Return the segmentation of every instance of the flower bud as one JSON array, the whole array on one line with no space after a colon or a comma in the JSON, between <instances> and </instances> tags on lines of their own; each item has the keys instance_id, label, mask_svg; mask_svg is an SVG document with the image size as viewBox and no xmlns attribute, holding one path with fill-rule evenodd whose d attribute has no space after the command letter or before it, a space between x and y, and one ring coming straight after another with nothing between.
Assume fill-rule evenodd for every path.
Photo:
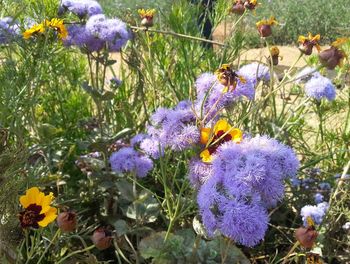
<instances>
[{"instance_id":1,"label":"flower bud","mask_svg":"<svg viewBox=\"0 0 350 264\"><path fill-rule=\"evenodd\" d=\"M243 15L243 14L245 10L244 4L243 4L241 0L237 0L233 5L230 11L235 14L239 15Z\"/></svg>"},{"instance_id":2,"label":"flower bud","mask_svg":"<svg viewBox=\"0 0 350 264\"><path fill-rule=\"evenodd\" d=\"M71 232L75 230L77 225L77 220L76 213L72 211L65 211L67 212L62 212L58 215L57 220L58 227L60 228L62 232Z\"/></svg>"},{"instance_id":3,"label":"flower bud","mask_svg":"<svg viewBox=\"0 0 350 264\"><path fill-rule=\"evenodd\" d=\"M333 70L336 66L341 65L342 61L345 57L345 56L344 52L338 49L337 47L331 46L330 48L323 51L319 54L319 59L322 65L326 67L331 70Z\"/></svg>"},{"instance_id":4,"label":"flower bud","mask_svg":"<svg viewBox=\"0 0 350 264\"><path fill-rule=\"evenodd\" d=\"M106 229L102 227L101 227L97 229L96 229L93 234L91 239L92 239L93 242L97 249L102 250L104 250L110 247L111 245L112 237L109 231Z\"/></svg>"},{"instance_id":5,"label":"flower bud","mask_svg":"<svg viewBox=\"0 0 350 264\"><path fill-rule=\"evenodd\" d=\"M244 7L249 10L254 10L258 4L256 0L246 0L244 4Z\"/></svg>"},{"instance_id":6,"label":"flower bud","mask_svg":"<svg viewBox=\"0 0 350 264\"><path fill-rule=\"evenodd\" d=\"M318 235L317 231L312 227L304 228L305 227L301 227L296 230L295 235L296 239L298 240L301 245L307 249L311 249Z\"/></svg>"},{"instance_id":7,"label":"flower bud","mask_svg":"<svg viewBox=\"0 0 350 264\"><path fill-rule=\"evenodd\" d=\"M272 35L272 29L270 25L262 25L258 27L258 32L259 32L261 37L268 37Z\"/></svg>"},{"instance_id":8,"label":"flower bud","mask_svg":"<svg viewBox=\"0 0 350 264\"><path fill-rule=\"evenodd\" d=\"M141 21L141 25L145 27L152 27L153 25L153 16L152 18L146 17L144 17Z\"/></svg>"}]
</instances>

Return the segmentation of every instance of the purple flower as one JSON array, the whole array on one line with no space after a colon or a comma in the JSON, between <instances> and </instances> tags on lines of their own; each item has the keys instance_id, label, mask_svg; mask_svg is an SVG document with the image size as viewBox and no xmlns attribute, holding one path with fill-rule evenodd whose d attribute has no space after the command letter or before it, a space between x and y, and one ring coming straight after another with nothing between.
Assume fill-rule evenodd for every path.
<instances>
[{"instance_id":1,"label":"purple flower","mask_svg":"<svg viewBox=\"0 0 350 264\"><path fill-rule=\"evenodd\" d=\"M202 98L213 86L216 82L217 84L217 77L212 73L207 72L200 75L197 79L195 83L196 90L197 92L197 96L198 98Z\"/></svg>"},{"instance_id":2,"label":"purple flower","mask_svg":"<svg viewBox=\"0 0 350 264\"><path fill-rule=\"evenodd\" d=\"M130 147L124 147L118 151L113 153L110 158L110 162L112 170L118 173L124 173L128 172L135 173L137 177L144 178L153 167L153 163L152 160L145 156Z\"/></svg>"},{"instance_id":3,"label":"purple flower","mask_svg":"<svg viewBox=\"0 0 350 264\"><path fill-rule=\"evenodd\" d=\"M320 193L316 193L314 196L315 203L318 204L322 202L323 202L324 198L324 196Z\"/></svg>"},{"instance_id":4,"label":"purple flower","mask_svg":"<svg viewBox=\"0 0 350 264\"><path fill-rule=\"evenodd\" d=\"M122 81L116 77L114 77L110 79L110 86L114 88L115 88L119 87L122 83Z\"/></svg>"},{"instance_id":5,"label":"purple flower","mask_svg":"<svg viewBox=\"0 0 350 264\"><path fill-rule=\"evenodd\" d=\"M322 202L324 203L320 203L316 206L307 205L302 208L301 210L301 214L304 225L304 226L308 226L307 219L309 217L311 217L313 221L317 224L321 224L326 213L328 209L329 205L327 202Z\"/></svg>"},{"instance_id":6,"label":"purple flower","mask_svg":"<svg viewBox=\"0 0 350 264\"><path fill-rule=\"evenodd\" d=\"M182 151L191 147L195 144L199 143L200 137L200 133L198 127L193 125L185 125L181 130L177 132L174 136L168 143L171 148L176 151Z\"/></svg>"},{"instance_id":7,"label":"purple flower","mask_svg":"<svg viewBox=\"0 0 350 264\"><path fill-rule=\"evenodd\" d=\"M315 68L309 67L305 67L305 68L296 74L294 78L295 78L295 83L298 84L303 83L308 81L312 78L316 77L320 77L321 75Z\"/></svg>"},{"instance_id":8,"label":"purple flower","mask_svg":"<svg viewBox=\"0 0 350 264\"><path fill-rule=\"evenodd\" d=\"M239 75L243 76L245 79L249 80L254 83L255 86L259 81L263 80L264 81L269 81L270 79L270 69L266 66L264 64L256 63L258 62L253 62L253 63L245 65L239 69L238 74Z\"/></svg>"},{"instance_id":9,"label":"purple flower","mask_svg":"<svg viewBox=\"0 0 350 264\"><path fill-rule=\"evenodd\" d=\"M262 240L267 229L268 217L266 209L259 204L259 196L251 192L250 188L244 185L238 183L234 179L226 177L222 175L214 174L200 188L198 193L197 200L204 226L206 227L209 236L213 236L214 232L218 230L224 235L229 237L239 243L248 246L252 247Z\"/></svg>"},{"instance_id":10,"label":"purple flower","mask_svg":"<svg viewBox=\"0 0 350 264\"><path fill-rule=\"evenodd\" d=\"M61 14L65 12L70 12L76 15L81 18L83 18L87 16L91 16L95 15L100 14L102 13L102 9L99 3L93 0L62 0L61 4L59 8L59 14Z\"/></svg>"},{"instance_id":11,"label":"purple flower","mask_svg":"<svg viewBox=\"0 0 350 264\"><path fill-rule=\"evenodd\" d=\"M144 139L149 138L149 136L145 134L141 134L143 133L139 134L138 134L133 137L130 141L131 146L134 147L140 144Z\"/></svg>"},{"instance_id":12,"label":"purple flower","mask_svg":"<svg viewBox=\"0 0 350 264\"><path fill-rule=\"evenodd\" d=\"M140 144L140 149L146 153L146 154L155 159L158 159L159 157L164 155L164 147L158 139L151 137L149 138L145 138Z\"/></svg>"},{"instance_id":13,"label":"purple flower","mask_svg":"<svg viewBox=\"0 0 350 264\"><path fill-rule=\"evenodd\" d=\"M188 177L190 181L194 188L198 188L203 184L211 177L212 173L212 165L207 163L202 162L199 158L194 158L190 160L189 164L189 168Z\"/></svg>"},{"instance_id":14,"label":"purple flower","mask_svg":"<svg viewBox=\"0 0 350 264\"><path fill-rule=\"evenodd\" d=\"M11 42L15 37L19 35L19 27L17 22L15 21L10 17L3 17L5 18L0 18L0 44L7 44Z\"/></svg>"},{"instance_id":15,"label":"purple flower","mask_svg":"<svg viewBox=\"0 0 350 264\"><path fill-rule=\"evenodd\" d=\"M305 92L307 96L315 99L319 101L323 98L325 98L330 101L334 100L336 96L336 93L335 88L331 81L327 78L322 76L317 76L319 77L314 77L308 81L305 85Z\"/></svg>"},{"instance_id":16,"label":"purple flower","mask_svg":"<svg viewBox=\"0 0 350 264\"><path fill-rule=\"evenodd\" d=\"M331 186L330 183L326 182L322 182L320 183L319 184L319 189L322 190L329 191L331 190Z\"/></svg>"}]
</instances>

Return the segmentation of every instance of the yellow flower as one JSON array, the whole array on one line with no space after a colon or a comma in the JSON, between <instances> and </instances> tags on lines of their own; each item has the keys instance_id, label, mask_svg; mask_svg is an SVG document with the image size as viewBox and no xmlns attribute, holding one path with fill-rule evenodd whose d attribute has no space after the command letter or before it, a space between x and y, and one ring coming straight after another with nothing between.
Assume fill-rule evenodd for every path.
<instances>
[{"instance_id":1,"label":"yellow flower","mask_svg":"<svg viewBox=\"0 0 350 264\"><path fill-rule=\"evenodd\" d=\"M34 227L33 228L45 227L56 219L57 215L57 208L49 206L54 198L53 194L46 195L42 192L39 191L38 187L32 187L26 191L26 194L20 197L19 201L25 210L19 213L19 217L21 224L22 228Z\"/></svg>"},{"instance_id":2,"label":"yellow flower","mask_svg":"<svg viewBox=\"0 0 350 264\"><path fill-rule=\"evenodd\" d=\"M155 13L156 13L156 10L154 9L139 9L138 12L141 18L146 18L151 19L153 18Z\"/></svg>"},{"instance_id":3,"label":"yellow flower","mask_svg":"<svg viewBox=\"0 0 350 264\"><path fill-rule=\"evenodd\" d=\"M210 128L201 128L201 137L200 139L201 143L207 145L205 150L200 153L200 157L201 157L203 162L211 162L213 158L212 154L214 154L219 146L224 143L229 141L233 141L237 143L242 142L243 134L241 130L237 128L232 128L230 124L226 120L220 119L214 126L213 130Z\"/></svg>"},{"instance_id":4,"label":"yellow flower","mask_svg":"<svg viewBox=\"0 0 350 264\"><path fill-rule=\"evenodd\" d=\"M41 34L45 32L45 27L43 23L39 24L37 24L33 26L29 29L28 29L23 33L23 37L24 39L28 39L34 35L39 34Z\"/></svg>"},{"instance_id":5,"label":"yellow flower","mask_svg":"<svg viewBox=\"0 0 350 264\"><path fill-rule=\"evenodd\" d=\"M246 83L246 81L243 77L238 75L231 67L229 64L222 64L222 66L217 70L215 72L220 83L226 87L223 92L227 92L229 89L230 87L230 90L234 90L236 88L237 82L239 79L242 83Z\"/></svg>"},{"instance_id":6,"label":"yellow flower","mask_svg":"<svg viewBox=\"0 0 350 264\"><path fill-rule=\"evenodd\" d=\"M343 38L339 38L330 45L334 47L339 47L349 41L349 38L345 38L345 37Z\"/></svg>"},{"instance_id":7,"label":"yellow flower","mask_svg":"<svg viewBox=\"0 0 350 264\"><path fill-rule=\"evenodd\" d=\"M62 19L54 18L50 20L52 21L47 21L47 23L49 27L54 29L58 32L58 36L60 39L64 39L68 36L68 32L64 24L64 21Z\"/></svg>"},{"instance_id":8,"label":"yellow flower","mask_svg":"<svg viewBox=\"0 0 350 264\"><path fill-rule=\"evenodd\" d=\"M320 39L320 34L313 36L309 31L308 36L302 36L302 35L298 37L298 41L301 45L299 48L301 51L302 52L307 55L311 55L313 47L315 46L319 53L321 50L319 43Z\"/></svg>"},{"instance_id":9,"label":"yellow flower","mask_svg":"<svg viewBox=\"0 0 350 264\"><path fill-rule=\"evenodd\" d=\"M257 22L256 25L258 27L262 27L260 26L267 25L271 26L273 25L277 25L278 23L273 16L271 17L269 18L271 19L266 20L262 20Z\"/></svg>"}]
</instances>

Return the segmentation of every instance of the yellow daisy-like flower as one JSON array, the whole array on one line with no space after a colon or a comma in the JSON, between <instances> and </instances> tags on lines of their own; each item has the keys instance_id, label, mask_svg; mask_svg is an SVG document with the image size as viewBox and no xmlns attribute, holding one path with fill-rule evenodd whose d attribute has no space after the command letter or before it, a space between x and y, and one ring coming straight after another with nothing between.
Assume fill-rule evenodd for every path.
<instances>
[{"instance_id":1,"label":"yellow daisy-like flower","mask_svg":"<svg viewBox=\"0 0 350 264\"><path fill-rule=\"evenodd\" d=\"M339 38L330 45L334 47L339 47L349 41L349 38L343 37L345 38Z\"/></svg>"},{"instance_id":2,"label":"yellow daisy-like flower","mask_svg":"<svg viewBox=\"0 0 350 264\"><path fill-rule=\"evenodd\" d=\"M47 23L50 28L52 28L57 31L58 35L58 36L60 39L64 39L68 36L68 32L64 24L64 21L62 19L54 18L50 20L52 21L47 21Z\"/></svg>"},{"instance_id":3,"label":"yellow daisy-like flower","mask_svg":"<svg viewBox=\"0 0 350 264\"><path fill-rule=\"evenodd\" d=\"M215 125L213 129L209 128L201 128L201 135L200 139L201 143L207 145L206 149L201 152L200 156L203 162L211 162L213 158L212 154L213 155L216 151L219 146L224 143L229 141L233 141L237 143L242 142L243 134L241 130L237 128L232 128L230 124L226 120L220 119Z\"/></svg>"},{"instance_id":4,"label":"yellow daisy-like flower","mask_svg":"<svg viewBox=\"0 0 350 264\"><path fill-rule=\"evenodd\" d=\"M21 196L19 200L25 211L20 212L19 218L22 228L26 228L30 227L34 228L45 227L56 219L57 215L57 208L49 206L54 198L53 194L46 195L42 192L39 191L38 187L32 187L26 191L25 195Z\"/></svg>"},{"instance_id":5,"label":"yellow daisy-like flower","mask_svg":"<svg viewBox=\"0 0 350 264\"><path fill-rule=\"evenodd\" d=\"M262 25L267 25L271 26L273 25L277 25L278 23L273 16L268 19L266 20L261 20L256 23L256 26L259 27L264 26Z\"/></svg>"},{"instance_id":6,"label":"yellow daisy-like flower","mask_svg":"<svg viewBox=\"0 0 350 264\"><path fill-rule=\"evenodd\" d=\"M28 39L32 37L32 36L37 34L41 34L45 32L45 26L42 22L41 24L37 24L33 26L29 29L28 29L24 32L23 33L23 37L24 39Z\"/></svg>"},{"instance_id":7,"label":"yellow daisy-like flower","mask_svg":"<svg viewBox=\"0 0 350 264\"><path fill-rule=\"evenodd\" d=\"M246 81L243 77L238 75L231 67L229 64L223 64L220 68L215 71L215 75L216 74L219 81L222 85L226 86L226 87L223 92L227 92L230 88L230 90L234 90L235 89L237 85L237 81L239 80L243 83L246 83Z\"/></svg>"},{"instance_id":8,"label":"yellow daisy-like flower","mask_svg":"<svg viewBox=\"0 0 350 264\"><path fill-rule=\"evenodd\" d=\"M138 12L141 18L146 18L151 19L153 18L155 13L156 13L156 10L154 9L139 9Z\"/></svg>"}]
</instances>

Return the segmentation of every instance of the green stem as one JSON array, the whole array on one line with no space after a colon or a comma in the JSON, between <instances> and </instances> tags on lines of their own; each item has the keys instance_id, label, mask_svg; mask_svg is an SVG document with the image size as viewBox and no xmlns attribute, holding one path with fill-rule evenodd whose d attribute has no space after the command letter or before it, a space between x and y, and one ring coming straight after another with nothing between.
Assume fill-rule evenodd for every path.
<instances>
[{"instance_id":1,"label":"green stem","mask_svg":"<svg viewBox=\"0 0 350 264\"><path fill-rule=\"evenodd\" d=\"M95 247L95 245L92 245L88 247L80 250L77 250L69 254L56 263L57 264L64 263L62 262L69 258L77 254L82 253L88 251L89 251Z\"/></svg>"},{"instance_id":2,"label":"green stem","mask_svg":"<svg viewBox=\"0 0 350 264\"><path fill-rule=\"evenodd\" d=\"M47 247L46 247L44 252L39 259L37 263L38 264L40 264L46 254L50 247L59 235L60 233L60 229L57 229L56 234L55 232L54 236Z\"/></svg>"}]
</instances>

